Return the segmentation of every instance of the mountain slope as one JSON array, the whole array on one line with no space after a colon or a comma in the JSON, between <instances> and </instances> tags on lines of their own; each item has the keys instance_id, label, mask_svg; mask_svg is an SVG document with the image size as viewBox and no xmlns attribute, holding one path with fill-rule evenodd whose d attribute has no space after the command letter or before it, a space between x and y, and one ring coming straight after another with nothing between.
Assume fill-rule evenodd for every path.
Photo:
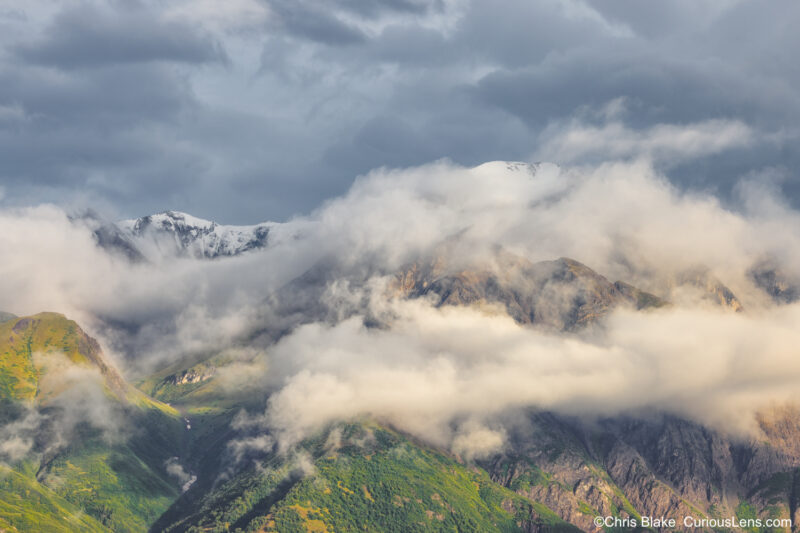
<instances>
[{"instance_id":1,"label":"mountain slope","mask_svg":"<svg viewBox=\"0 0 800 533\"><path fill-rule=\"evenodd\" d=\"M84 333L74 321L67 320L64 316L56 313L41 313L35 316L11 319L0 324L0 400L45 402L48 396L55 394L68 383L60 382L58 372L62 366L70 367L74 365L81 368L98 372L107 388L115 394L124 394L123 379L105 360L96 341ZM47 369L53 370L52 376Z\"/></svg>"},{"instance_id":2,"label":"mountain slope","mask_svg":"<svg viewBox=\"0 0 800 533\"><path fill-rule=\"evenodd\" d=\"M394 431L372 424L349 424L339 426L305 443L298 455L291 459L274 456L258 469L244 468L236 475L194 501L190 492L156 525L166 531L226 531L230 530L291 532L298 531L399 531L579 531L561 520L543 505L533 504L492 482L485 473L477 469L471 470L440 452L425 447Z\"/></svg>"},{"instance_id":3,"label":"mountain slope","mask_svg":"<svg viewBox=\"0 0 800 533\"><path fill-rule=\"evenodd\" d=\"M76 531L144 531L179 495L179 484L169 476L164 463L181 452L183 438L182 422L177 412L148 398L128 385L106 360L97 342L80 329L76 323L56 313L43 313L33 316L13 319L0 325L0 457L7 462L8 473L0 485L0 499L7 504L0 507L0 520L9 530ZM41 505L28 506L29 495L36 495ZM45 529L31 528L30 523L36 523ZM68 526L62 524L67 519L72 520Z\"/></svg>"},{"instance_id":4,"label":"mountain slope","mask_svg":"<svg viewBox=\"0 0 800 533\"><path fill-rule=\"evenodd\" d=\"M659 298L622 282L613 283L581 263L568 258L534 263L515 255L500 252L491 267L470 268L465 270L451 268L440 256L431 261L411 264L397 274L394 289L403 297L432 297L435 305L466 305L499 304L519 323L541 325L560 330L569 330L594 322L617 306L626 305L638 309L663 306L665 302Z\"/></svg>"},{"instance_id":5,"label":"mountain slope","mask_svg":"<svg viewBox=\"0 0 800 533\"><path fill-rule=\"evenodd\" d=\"M616 417L591 424L546 413L532 413L529 426L510 435L507 450L480 463L495 481L552 508L558 515L585 530L592 530L591 519L597 515L607 516L623 512L630 516L714 517L722 518L747 514L751 517L793 519L796 523L798 516L797 486L800 481L800 456L797 446L800 436L800 412L794 409L778 409L762 415L760 422L764 440L748 441L728 436L679 418L660 416L645 418Z\"/></svg>"},{"instance_id":6,"label":"mountain slope","mask_svg":"<svg viewBox=\"0 0 800 533\"><path fill-rule=\"evenodd\" d=\"M717 278L706 267L698 267L679 273L674 281L676 288L683 289L692 289L699 295L702 300L711 304L732 310L736 312L742 312L744 307L734 293Z\"/></svg>"},{"instance_id":7,"label":"mountain slope","mask_svg":"<svg viewBox=\"0 0 800 533\"><path fill-rule=\"evenodd\" d=\"M66 531L93 533L107 533L111 531L93 518L87 515L78 507L65 500L37 482L32 478L0 464L0 531L12 533L23 533L37 531L49 531L53 532Z\"/></svg>"}]
</instances>

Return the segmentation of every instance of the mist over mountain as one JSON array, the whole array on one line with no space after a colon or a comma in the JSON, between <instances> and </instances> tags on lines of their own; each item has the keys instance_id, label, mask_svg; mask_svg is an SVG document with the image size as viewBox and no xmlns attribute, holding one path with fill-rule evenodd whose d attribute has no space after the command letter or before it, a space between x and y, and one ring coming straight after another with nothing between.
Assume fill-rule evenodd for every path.
<instances>
[{"instance_id":1,"label":"mist over mountain","mask_svg":"<svg viewBox=\"0 0 800 533\"><path fill-rule=\"evenodd\" d=\"M485 321L500 320L506 313L521 326L531 325L538 339L569 329L571 337L614 334L615 316L640 308L643 320L666 323L693 315L731 329L793 313L795 307L773 305L774 290L753 272L791 272L799 249L796 234L772 231L792 224L798 215L766 191L760 191L762 205L755 205L756 194L734 211L709 196L681 193L667 184L647 163L601 165L595 169L500 163L464 168L443 162L404 171L379 170L359 180L349 193L308 215L284 223L235 228L171 213L118 223L104 222L147 260L128 254L98 236L97 224L83 223L50 206L4 212L4 245L20 251L5 264L3 307L22 315L56 307L83 321L105 341L127 372L146 373L177 361L245 343L263 349L311 324L332 327L362 316L368 324L383 325L393 316L411 313L396 306L425 305L434 313L448 313L450 304L487 313ZM784 273L782 290L791 291L792 281ZM588 344L604 344L597 337Z\"/></svg>"},{"instance_id":2,"label":"mist over mountain","mask_svg":"<svg viewBox=\"0 0 800 533\"><path fill-rule=\"evenodd\" d=\"M283 531L295 522L341 528L359 522L380 530L422 520L434 529L454 524L486 530L591 530L594 515L794 516L798 432L800 309L793 298L800 242L796 233L774 231L797 223L798 214L769 192L746 182L747 202L727 207L711 196L677 191L646 161L585 167L495 162L467 169L445 161L406 170L381 169L359 179L347 194L291 221L240 227L223 226L173 211L120 222L71 216L53 205L1 211L0 245L14 251L2 265L0 308L9 310L0 326L13 332L2 363L15 411L4 423L1 444L10 472L63 508L83 509L92 519L85 529L181 531L235 527ZM98 371L103 410L87 410L76 381L56 386L53 406L28 394L17 369L27 367L43 383L41 350L72 354L58 327L83 335L75 324L35 312L53 308L76 320L98 340L79 341L77 351ZM92 461L100 454L121 458L97 479L91 499L41 473L79 460ZM126 461L142 461L161 498L127 513L113 490L133 496L143 489L123 476ZM120 428L157 415L169 420L167 436L149 422L133 433ZM22 345L14 339L33 324L52 338ZM49 423L73 419L57 446L48 445ZM97 439L84 453L68 443L86 432ZM142 448L139 440L158 435L158 449ZM59 405L74 405L77 415L62 416ZM416 468L429 473L411 483Z\"/></svg>"}]
</instances>

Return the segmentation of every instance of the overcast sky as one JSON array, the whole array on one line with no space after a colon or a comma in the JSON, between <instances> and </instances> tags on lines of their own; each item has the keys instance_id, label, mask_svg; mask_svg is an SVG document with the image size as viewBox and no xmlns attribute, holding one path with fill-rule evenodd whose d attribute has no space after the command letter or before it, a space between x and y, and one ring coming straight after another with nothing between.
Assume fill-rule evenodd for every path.
<instances>
[{"instance_id":1,"label":"overcast sky","mask_svg":"<svg viewBox=\"0 0 800 533\"><path fill-rule=\"evenodd\" d=\"M231 224L287 219L347 190L355 177L379 166L408 167L443 158L468 166L491 160L549 160L563 164L593 163L611 158L648 157L677 184L727 196L742 179L757 179L782 188L793 204L800 204L800 4L795 0L767 2L727 0L706 1L572 0L148 0L138 1L0 0L0 203L10 206L53 202L72 210L91 206L113 217L137 216L173 208Z\"/></svg>"}]
</instances>

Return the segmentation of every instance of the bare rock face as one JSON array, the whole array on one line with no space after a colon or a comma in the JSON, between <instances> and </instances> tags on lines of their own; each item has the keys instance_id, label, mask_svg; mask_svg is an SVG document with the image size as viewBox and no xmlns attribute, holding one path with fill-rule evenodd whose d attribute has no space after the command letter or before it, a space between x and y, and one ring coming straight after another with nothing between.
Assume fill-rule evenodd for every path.
<instances>
[{"instance_id":1,"label":"bare rock face","mask_svg":"<svg viewBox=\"0 0 800 533\"><path fill-rule=\"evenodd\" d=\"M672 489L682 501L690 502L699 509L707 509L713 506L723 512L732 512L744 490L737 475L740 466L739 457L740 451L728 440L695 424L669 417L665 417L655 423L638 421L607 422L605 426L619 443L636 452L653 476ZM607 462L615 457L609 455Z\"/></svg>"},{"instance_id":2,"label":"bare rock face","mask_svg":"<svg viewBox=\"0 0 800 533\"><path fill-rule=\"evenodd\" d=\"M616 441L606 457L606 465L609 475L615 482L627 497L633 507L650 516L685 516L697 514L690 504L683 499L675 490L656 476L640 453L626 443Z\"/></svg>"},{"instance_id":3,"label":"bare rock face","mask_svg":"<svg viewBox=\"0 0 800 533\"><path fill-rule=\"evenodd\" d=\"M491 266L462 270L451 269L441 257L428 262L420 262L409 265L396 275L394 290L403 297L432 297L436 305L467 305L496 304L502 306L518 323L539 325L561 330L575 329L594 322L618 306L625 305L638 309L661 306L666 303L659 298L622 282L614 283L577 261L566 258L535 263L502 251Z\"/></svg>"},{"instance_id":4,"label":"bare rock face","mask_svg":"<svg viewBox=\"0 0 800 533\"><path fill-rule=\"evenodd\" d=\"M215 375L216 371L215 367L211 366L196 366L179 373L173 374L164 379L166 382L172 385L182 385L199 383L210 379Z\"/></svg>"},{"instance_id":5,"label":"bare rock face","mask_svg":"<svg viewBox=\"0 0 800 533\"><path fill-rule=\"evenodd\" d=\"M743 311L744 307L735 294L705 267L699 267L679 273L674 281L678 287L687 287L698 291L702 299L710 303L739 312Z\"/></svg>"},{"instance_id":6,"label":"bare rock face","mask_svg":"<svg viewBox=\"0 0 800 533\"><path fill-rule=\"evenodd\" d=\"M542 502L566 520L587 531L594 530L591 520L594 516L635 516L672 517L681 520L686 516L731 517L746 506L762 518L798 518L800 487L800 409L782 406L760 414L759 422L763 435L750 439L728 436L682 419L664 416L649 419L619 418L587 423L542 413L531 415L530 427L510 436L507 450L482 464L496 481L535 501Z\"/></svg>"},{"instance_id":7,"label":"bare rock face","mask_svg":"<svg viewBox=\"0 0 800 533\"><path fill-rule=\"evenodd\" d=\"M578 426L549 414L541 413L532 416L530 426L522 428L510 437L511 445L508 453L498 455L483 465L495 481L504 485L534 501L542 502L565 520L586 531L594 530L594 518L599 515L608 516L619 514L623 516L634 516L635 509L601 464L588 451Z\"/></svg>"},{"instance_id":8,"label":"bare rock face","mask_svg":"<svg viewBox=\"0 0 800 533\"><path fill-rule=\"evenodd\" d=\"M787 304L795 302L800 298L800 289L796 280L792 280L774 261L759 261L748 273L754 284L768 294L776 303L783 304Z\"/></svg>"}]
</instances>

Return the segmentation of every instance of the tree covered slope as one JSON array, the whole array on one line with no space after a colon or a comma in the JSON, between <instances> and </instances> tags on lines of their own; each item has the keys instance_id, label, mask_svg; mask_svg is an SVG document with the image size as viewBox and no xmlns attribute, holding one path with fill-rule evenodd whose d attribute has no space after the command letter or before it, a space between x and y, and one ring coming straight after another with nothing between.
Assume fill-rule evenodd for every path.
<instances>
[{"instance_id":1,"label":"tree covered slope","mask_svg":"<svg viewBox=\"0 0 800 533\"><path fill-rule=\"evenodd\" d=\"M444 453L424 446L395 431L373 424L347 424L337 426L314 439L307 441L291 455L270 457L259 469L249 464L240 465L236 474L204 494L188 492L157 524L158 529L172 532L227 531L277 532L416 531L578 531L543 505L532 502L493 482L482 469L467 466Z\"/></svg>"}]
</instances>

